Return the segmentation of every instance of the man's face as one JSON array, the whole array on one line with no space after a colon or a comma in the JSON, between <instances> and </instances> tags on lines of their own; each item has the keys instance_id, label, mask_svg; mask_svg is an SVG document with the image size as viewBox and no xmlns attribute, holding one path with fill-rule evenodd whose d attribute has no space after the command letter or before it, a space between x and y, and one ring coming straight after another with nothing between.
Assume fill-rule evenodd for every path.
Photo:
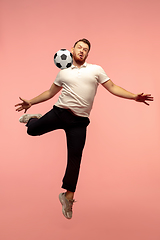
<instances>
[{"instance_id":1,"label":"man's face","mask_svg":"<svg viewBox=\"0 0 160 240\"><path fill-rule=\"evenodd\" d=\"M71 51L73 55L73 59L76 63L80 64L80 65L84 63L88 55L89 50L89 46L85 43L80 41L80 42L77 43L76 46L71 49Z\"/></svg>"}]
</instances>

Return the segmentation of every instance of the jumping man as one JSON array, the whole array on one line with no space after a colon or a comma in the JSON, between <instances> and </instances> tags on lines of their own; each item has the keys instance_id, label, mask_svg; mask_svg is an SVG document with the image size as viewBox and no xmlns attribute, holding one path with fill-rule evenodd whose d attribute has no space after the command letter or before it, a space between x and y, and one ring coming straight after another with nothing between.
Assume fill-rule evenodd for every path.
<instances>
[{"instance_id":1,"label":"jumping man","mask_svg":"<svg viewBox=\"0 0 160 240\"><path fill-rule=\"evenodd\" d=\"M62 205L62 211L64 216L68 219L72 219L72 208L74 201L74 195L78 179L82 154L86 138L86 130L89 123L89 116L97 89L98 85L100 84L111 93L119 97L134 100L138 102L142 102L149 105L147 101L153 101L151 94L143 94L145 93L135 94L129 92L113 83L101 66L86 63L86 61L91 45L87 39L79 39L74 45L71 50L73 57L73 63L71 67L60 71L50 89L30 100L20 98L21 102L15 105L17 107L16 111L20 111L24 110L24 114L33 105L46 101L52 98L61 90L62 90L57 102L56 102L51 110L44 115L36 114L25 114L18 120L22 123L26 123L27 128L27 132L29 135L36 136L41 135L56 129L64 129L66 134L68 155L67 156L67 164L65 174L63 178L62 188L66 190L65 192L59 194L59 199Z\"/></svg>"}]
</instances>

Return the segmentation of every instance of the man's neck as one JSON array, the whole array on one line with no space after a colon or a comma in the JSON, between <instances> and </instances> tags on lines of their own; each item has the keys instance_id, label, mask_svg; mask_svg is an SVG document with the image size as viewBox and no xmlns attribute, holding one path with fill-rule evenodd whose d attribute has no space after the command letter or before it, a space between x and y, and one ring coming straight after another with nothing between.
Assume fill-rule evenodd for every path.
<instances>
[{"instance_id":1,"label":"man's neck","mask_svg":"<svg viewBox=\"0 0 160 240\"><path fill-rule=\"evenodd\" d=\"M73 65L79 68L86 62L76 62L73 58Z\"/></svg>"}]
</instances>

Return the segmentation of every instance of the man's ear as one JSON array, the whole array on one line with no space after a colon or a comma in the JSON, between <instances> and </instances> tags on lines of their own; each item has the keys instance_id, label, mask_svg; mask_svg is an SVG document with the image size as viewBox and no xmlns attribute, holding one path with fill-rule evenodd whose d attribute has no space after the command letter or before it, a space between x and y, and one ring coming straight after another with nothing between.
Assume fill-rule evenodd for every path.
<instances>
[{"instance_id":1,"label":"man's ear","mask_svg":"<svg viewBox=\"0 0 160 240\"><path fill-rule=\"evenodd\" d=\"M74 47L71 48L71 53L73 54Z\"/></svg>"}]
</instances>

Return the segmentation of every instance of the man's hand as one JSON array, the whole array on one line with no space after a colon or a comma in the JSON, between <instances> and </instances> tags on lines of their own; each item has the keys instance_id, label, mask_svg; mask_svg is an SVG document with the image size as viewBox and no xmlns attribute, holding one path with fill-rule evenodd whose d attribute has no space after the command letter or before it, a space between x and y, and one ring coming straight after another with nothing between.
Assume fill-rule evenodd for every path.
<instances>
[{"instance_id":1,"label":"man's hand","mask_svg":"<svg viewBox=\"0 0 160 240\"><path fill-rule=\"evenodd\" d=\"M132 99L138 102L142 102L146 104L146 105L150 105L145 101L153 101L153 96L152 98L151 94L146 94L142 93L138 94L134 94L120 87L115 84L110 80L106 81L106 82L102 84L107 90L116 96L117 96L128 99Z\"/></svg>"},{"instance_id":2,"label":"man's hand","mask_svg":"<svg viewBox=\"0 0 160 240\"><path fill-rule=\"evenodd\" d=\"M145 101L153 101L153 96L152 98L151 94L147 94L141 93L139 94L137 94L135 98L135 101L140 102L142 102L146 104L147 105L148 105L150 104Z\"/></svg>"},{"instance_id":3,"label":"man's hand","mask_svg":"<svg viewBox=\"0 0 160 240\"><path fill-rule=\"evenodd\" d=\"M31 107L31 103L27 100L23 99L20 97L20 99L22 102L15 105L15 107L19 107L15 110L19 112L19 111L26 110L24 112L25 114L30 107Z\"/></svg>"}]
</instances>

